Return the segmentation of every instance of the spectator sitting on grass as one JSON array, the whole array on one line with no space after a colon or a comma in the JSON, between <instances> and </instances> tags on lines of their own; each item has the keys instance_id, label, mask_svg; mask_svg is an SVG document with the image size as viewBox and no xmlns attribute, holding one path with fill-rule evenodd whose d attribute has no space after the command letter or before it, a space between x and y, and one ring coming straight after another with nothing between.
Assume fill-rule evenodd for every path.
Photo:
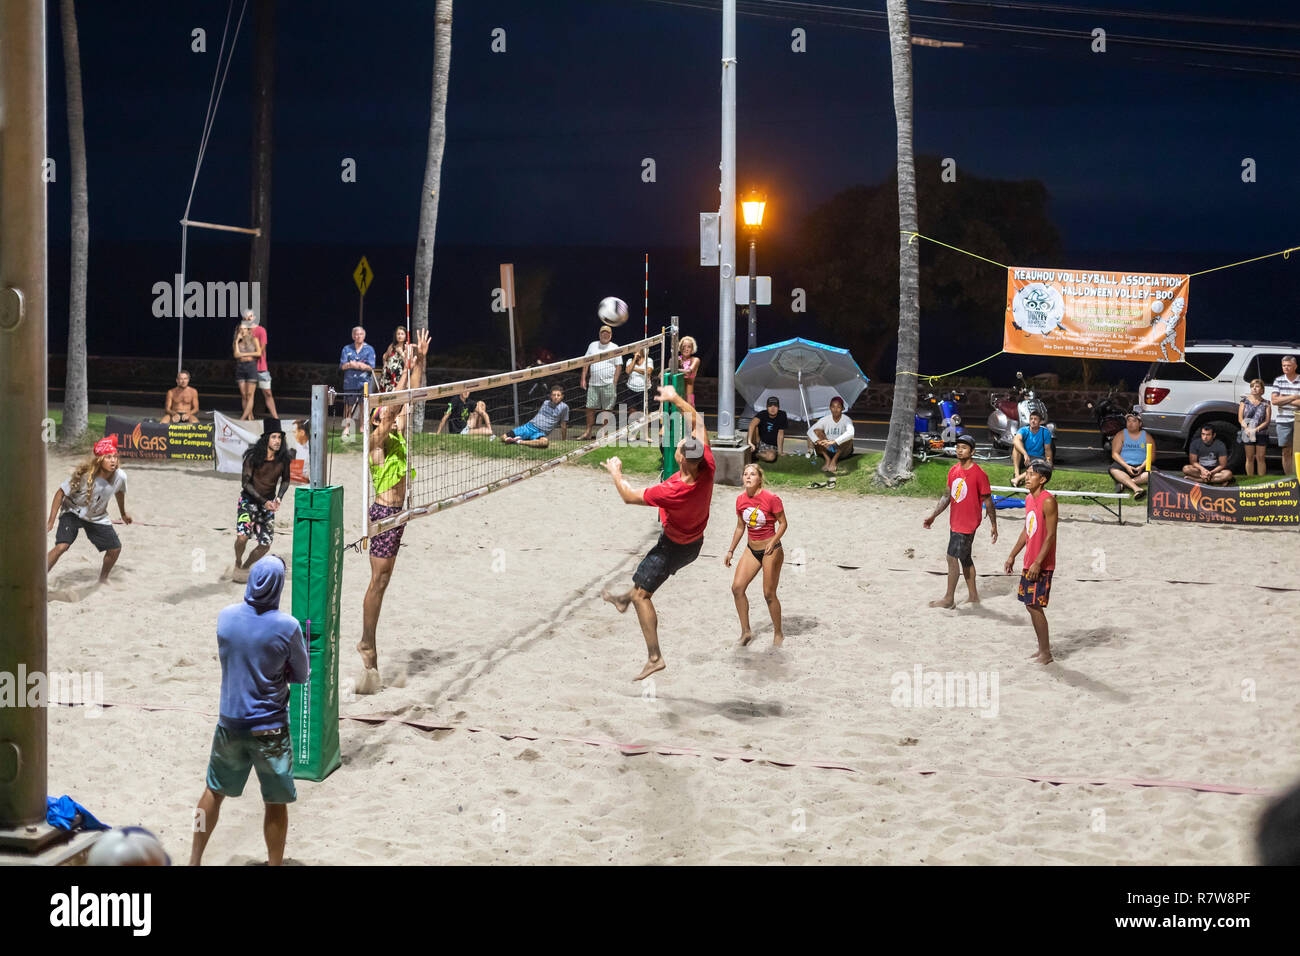
<instances>
[{"instance_id":1,"label":"spectator sitting on grass","mask_svg":"<svg viewBox=\"0 0 1300 956\"><path fill-rule=\"evenodd\" d=\"M821 469L830 474L837 474L837 463L851 457L853 453L854 428L851 419L844 413L845 403L841 397L835 396L830 400L829 413L817 421L808 431L809 447L824 459Z\"/></svg>"},{"instance_id":2,"label":"spectator sitting on grass","mask_svg":"<svg viewBox=\"0 0 1300 956\"><path fill-rule=\"evenodd\" d=\"M1012 457L1014 474L1011 483L1014 487L1025 481L1025 475L1030 461L1037 459L1045 461L1049 465L1053 464L1054 452L1051 432L1044 426L1042 413L1036 410L1029 413L1029 425L1020 427L1013 441Z\"/></svg>"},{"instance_id":3,"label":"spectator sitting on grass","mask_svg":"<svg viewBox=\"0 0 1300 956\"><path fill-rule=\"evenodd\" d=\"M765 411L757 414L752 418L748 429L747 441L754 452L755 459L767 462L774 462L783 452L784 433L788 426L788 416L780 409L779 398L774 395L767 398Z\"/></svg>"},{"instance_id":4,"label":"spectator sitting on grass","mask_svg":"<svg viewBox=\"0 0 1300 956\"><path fill-rule=\"evenodd\" d=\"M507 444L523 444L531 447L546 448L549 444L549 434L558 424L561 429L561 440L567 440L567 423L570 409L563 400L563 389L557 385L551 388L549 397L541 406L538 412L531 421L510 431L501 440Z\"/></svg>"},{"instance_id":5,"label":"spectator sitting on grass","mask_svg":"<svg viewBox=\"0 0 1300 956\"><path fill-rule=\"evenodd\" d=\"M190 374L183 369L176 377L176 386L168 391L165 400L165 413L161 420L162 423L177 423L181 422L198 423L199 403L197 391L190 386Z\"/></svg>"},{"instance_id":6,"label":"spectator sitting on grass","mask_svg":"<svg viewBox=\"0 0 1300 956\"><path fill-rule=\"evenodd\" d=\"M1126 417L1126 428L1116 434L1112 440L1111 454L1114 462L1109 469L1110 475L1118 482L1132 491L1136 500L1142 500L1146 494L1146 488L1140 487L1150 482L1146 466L1149 446L1154 451L1154 444L1142 426L1140 413L1131 410Z\"/></svg>"},{"instance_id":7,"label":"spectator sitting on grass","mask_svg":"<svg viewBox=\"0 0 1300 956\"><path fill-rule=\"evenodd\" d=\"M1197 438L1193 439L1189 448L1189 463L1182 468L1184 476L1194 481L1217 485L1226 484L1234 476L1227 466L1227 450L1224 442L1218 439L1212 427L1205 424Z\"/></svg>"}]
</instances>

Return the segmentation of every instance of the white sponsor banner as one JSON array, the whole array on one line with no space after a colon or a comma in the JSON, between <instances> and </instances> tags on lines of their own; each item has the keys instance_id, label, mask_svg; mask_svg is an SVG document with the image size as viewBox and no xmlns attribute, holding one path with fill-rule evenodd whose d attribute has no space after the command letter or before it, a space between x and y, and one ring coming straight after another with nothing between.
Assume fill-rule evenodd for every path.
<instances>
[{"instance_id":1,"label":"white sponsor banner","mask_svg":"<svg viewBox=\"0 0 1300 956\"><path fill-rule=\"evenodd\" d=\"M219 472L238 474L242 472L244 452L256 442L261 434L261 421L249 422L230 419L219 412L214 412L214 441L216 468ZM291 474L294 481L306 481L305 469L308 458L307 444L308 426L307 421L280 420L281 427L284 431L286 445L292 457Z\"/></svg>"}]
</instances>

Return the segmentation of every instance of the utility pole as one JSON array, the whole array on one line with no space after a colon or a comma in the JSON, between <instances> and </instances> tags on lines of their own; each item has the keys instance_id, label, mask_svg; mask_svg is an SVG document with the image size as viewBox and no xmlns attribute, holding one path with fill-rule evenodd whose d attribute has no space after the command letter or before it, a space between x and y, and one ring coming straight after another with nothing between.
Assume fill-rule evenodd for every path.
<instances>
[{"instance_id":1,"label":"utility pole","mask_svg":"<svg viewBox=\"0 0 1300 956\"><path fill-rule=\"evenodd\" d=\"M6 488L8 499L0 517L0 616L4 631L0 644L0 674L15 684L15 706L0 706L0 849L34 852L61 834L46 823L47 763L47 699L27 707L29 686L35 681L47 688L45 479L47 420L47 257L46 188L43 175L46 156L46 50L45 3L32 0L0 0L0 396L0 434L4 434L4 453L0 457L0 485Z\"/></svg>"},{"instance_id":2,"label":"utility pole","mask_svg":"<svg viewBox=\"0 0 1300 956\"><path fill-rule=\"evenodd\" d=\"M735 178L736 156L736 0L723 0L722 101L720 240L719 354L717 437L725 443L735 439L734 393L736 304L735 299L735 230L736 192Z\"/></svg>"}]
</instances>

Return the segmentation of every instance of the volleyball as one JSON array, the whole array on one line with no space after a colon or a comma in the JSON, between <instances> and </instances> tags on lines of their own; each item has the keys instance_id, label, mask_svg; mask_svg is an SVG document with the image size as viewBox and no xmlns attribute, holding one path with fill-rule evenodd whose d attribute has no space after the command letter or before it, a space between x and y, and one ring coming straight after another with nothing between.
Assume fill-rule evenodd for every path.
<instances>
[{"instance_id":1,"label":"volleyball","mask_svg":"<svg viewBox=\"0 0 1300 956\"><path fill-rule=\"evenodd\" d=\"M601 300L598 309L598 316L606 324L610 326L619 326L625 323L628 317L628 308L626 303L619 298L610 296Z\"/></svg>"}]
</instances>

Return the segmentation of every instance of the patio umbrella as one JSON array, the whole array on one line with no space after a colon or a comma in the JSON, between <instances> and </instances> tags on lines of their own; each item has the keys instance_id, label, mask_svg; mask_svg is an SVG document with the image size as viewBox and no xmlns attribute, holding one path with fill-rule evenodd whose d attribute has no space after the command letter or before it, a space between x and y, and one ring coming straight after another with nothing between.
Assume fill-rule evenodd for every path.
<instances>
[{"instance_id":1,"label":"patio umbrella","mask_svg":"<svg viewBox=\"0 0 1300 956\"><path fill-rule=\"evenodd\" d=\"M749 350L735 374L735 386L755 413L764 409L768 396L775 395L788 415L805 422L812 422L828 411L831 398L837 395L843 398L848 409L869 383L848 350L799 338Z\"/></svg>"}]
</instances>

